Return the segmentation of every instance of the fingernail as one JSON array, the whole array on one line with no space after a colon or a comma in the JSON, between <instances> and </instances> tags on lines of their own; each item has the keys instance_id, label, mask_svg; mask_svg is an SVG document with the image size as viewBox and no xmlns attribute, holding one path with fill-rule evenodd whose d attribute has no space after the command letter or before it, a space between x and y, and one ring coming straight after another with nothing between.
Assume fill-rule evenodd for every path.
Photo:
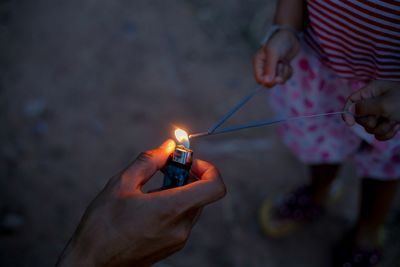
<instances>
[{"instance_id":1,"label":"fingernail","mask_svg":"<svg viewBox=\"0 0 400 267\"><path fill-rule=\"evenodd\" d=\"M166 140L163 144L162 143L160 147L164 149L169 150L173 149L173 148L175 145L175 141L171 139Z\"/></svg>"}]
</instances>

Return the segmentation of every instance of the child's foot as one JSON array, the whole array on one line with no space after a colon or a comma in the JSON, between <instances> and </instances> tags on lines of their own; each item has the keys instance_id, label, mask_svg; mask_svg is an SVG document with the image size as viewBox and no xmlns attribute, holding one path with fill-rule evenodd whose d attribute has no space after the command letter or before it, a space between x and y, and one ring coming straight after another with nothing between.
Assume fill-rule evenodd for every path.
<instances>
[{"instance_id":1,"label":"child's foot","mask_svg":"<svg viewBox=\"0 0 400 267\"><path fill-rule=\"evenodd\" d=\"M323 211L323 206L314 202L312 196L312 188L309 186L303 186L295 190L274 201L271 199L266 199L262 205L259 213L260 225L265 234L270 237L282 237L291 233L306 223L307 223L317 220L321 215Z\"/></svg>"},{"instance_id":2,"label":"child's foot","mask_svg":"<svg viewBox=\"0 0 400 267\"><path fill-rule=\"evenodd\" d=\"M382 231L376 231L376 233L370 233L364 236L360 235L364 231L356 230L351 233L342 241L336 249L334 256L333 265L335 267L377 267L383 258L383 236Z\"/></svg>"},{"instance_id":3,"label":"child's foot","mask_svg":"<svg viewBox=\"0 0 400 267\"><path fill-rule=\"evenodd\" d=\"M382 252L381 248L367 248L355 247L351 250L342 248L339 252L335 258L334 262L334 267L377 267L382 260Z\"/></svg>"}]
</instances>

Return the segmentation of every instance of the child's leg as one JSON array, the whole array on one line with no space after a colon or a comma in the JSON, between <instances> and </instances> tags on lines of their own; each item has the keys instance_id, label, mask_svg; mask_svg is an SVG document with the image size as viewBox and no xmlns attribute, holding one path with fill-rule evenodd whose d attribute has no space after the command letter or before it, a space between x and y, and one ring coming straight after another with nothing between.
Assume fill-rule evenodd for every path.
<instances>
[{"instance_id":1,"label":"child's leg","mask_svg":"<svg viewBox=\"0 0 400 267\"><path fill-rule=\"evenodd\" d=\"M362 180L361 197L360 210L355 230L355 236L357 243L368 245L369 244L375 245L379 244L379 233L385 221L395 195L399 181L397 180L379 180L371 178L365 178Z\"/></svg>"},{"instance_id":2,"label":"child's leg","mask_svg":"<svg viewBox=\"0 0 400 267\"><path fill-rule=\"evenodd\" d=\"M359 214L355 229L355 240L359 244L366 244L375 245L379 243L379 233L385 222L387 215L390 210L399 183L400 173L400 135L396 135L393 139L385 142L381 142L374 140L366 147L357 153L354 158L359 176L363 177L362 182Z\"/></svg>"},{"instance_id":3,"label":"child's leg","mask_svg":"<svg viewBox=\"0 0 400 267\"><path fill-rule=\"evenodd\" d=\"M311 179L312 197L314 202L322 206L326 202L329 191L330 190L330 186L336 177L340 166L339 164L321 164L317 165L310 165L311 175Z\"/></svg>"}]
</instances>

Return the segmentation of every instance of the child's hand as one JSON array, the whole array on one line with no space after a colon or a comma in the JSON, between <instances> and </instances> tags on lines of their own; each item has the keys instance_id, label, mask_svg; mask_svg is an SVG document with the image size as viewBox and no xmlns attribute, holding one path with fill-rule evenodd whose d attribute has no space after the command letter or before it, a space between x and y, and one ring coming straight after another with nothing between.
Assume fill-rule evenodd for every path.
<instances>
[{"instance_id":1,"label":"child's hand","mask_svg":"<svg viewBox=\"0 0 400 267\"><path fill-rule=\"evenodd\" d=\"M343 116L346 123L351 126L356 122L363 126L366 131L374 135L376 139L381 141L388 140L394 137L400 128L400 82L376 81L371 81L368 85L352 94L348 99L345 110L350 111L354 116L347 114Z\"/></svg>"},{"instance_id":2,"label":"child's hand","mask_svg":"<svg viewBox=\"0 0 400 267\"><path fill-rule=\"evenodd\" d=\"M253 65L255 76L257 83L270 88L279 83L281 84L287 81L292 75L292 69L289 62L294 58L298 51L300 46L299 41L293 32L285 30L280 30L273 35L270 39L256 54L253 61Z\"/></svg>"}]
</instances>

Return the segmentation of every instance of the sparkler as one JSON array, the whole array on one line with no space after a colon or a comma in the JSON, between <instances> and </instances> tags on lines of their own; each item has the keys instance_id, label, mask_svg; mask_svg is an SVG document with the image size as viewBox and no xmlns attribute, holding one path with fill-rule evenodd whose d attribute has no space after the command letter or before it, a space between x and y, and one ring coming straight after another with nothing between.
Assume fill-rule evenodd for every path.
<instances>
[{"instance_id":1,"label":"sparkler","mask_svg":"<svg viewBox=\"0 0 400 267\"><path fill-rule=\"evenodd\" d=\"M309 118L314 118L328 116L339 115L349 113L348 111L341 111L337 112L333 112L317 114L302 116L285 118L268 120L257 121L248 123L224 128L210 132L209 131L192 134L188 137L191 139L199 137L214 135L219 134L232 132L246 129L264 126L270 125L297 120Z\"/></svg>"},{"instance_id":2,"label":"sparkler","mask_svg":"<svg viewBox=\"0 0 400 267\"><path fill-rule=\"evenodd\" d=\"M220 126L227 120L242 107L254 96L259 92L262 87L261 86L257 86L251 93L246 96L241 100L230 110L219 120L216 124L209 128L207 132L210 134L214 133L215 130Z\"/></svg>"},{"instance_id":3,"label":"sparkler","mask_svg":"<svg viewBox=\"0 0 400 267\"><path fill-rule=\"evenodd\" d=\"M200 137L227 133L252 128L270 125L297 120L309 118L313 118L351 113L347 111L332 112L293 117L256 121L244 124L218 129L218 128L243 106L254 96L259 92L262 87L258 86L249 94L242 99L230 110L214 125L207 130L209 131L192 134L188 136L187 132L181 129L175 129L175 136L177 140L177 145L175 151L170 155L165 168L165 173L163 185L163 189L171 188L185 185L187 183L192 162L193 151L190 148L190 139Z\"/></svg>"},{"instance_id":4,"label":"sparkler","mask_svg":"<svg viewBox=\"0 0 400 267\"><path fill-rule=\"evenodd\" d=\"M241 125L229 127L218 130L217 129L234 114L241 108L253 97L259 92L262 86L257 86L251 93L247 95L242 99L231 109L219 120L216 124L209 128L207 132L203 132L192 134L188 138L194 138L199 137L219 134L231 132L240 130L245 129L259 127L269 125L295 120L307 118L321 117L325 116L342 114L349 113L348 111L333 112L302 116L285 118L281 119L266 120L253 122Z\"/></svg>"}]
</instances>

